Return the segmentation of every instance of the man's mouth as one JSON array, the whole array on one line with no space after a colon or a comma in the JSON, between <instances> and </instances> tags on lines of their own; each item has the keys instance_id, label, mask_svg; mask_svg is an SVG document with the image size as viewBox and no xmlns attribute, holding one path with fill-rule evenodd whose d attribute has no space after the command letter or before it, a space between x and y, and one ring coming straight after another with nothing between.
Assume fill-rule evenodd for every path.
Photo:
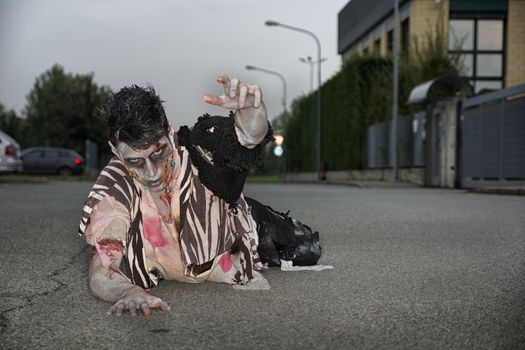
<instances>
[{"instance_id":1,"label":"man's mouth","mask_svg":"<svg viewBox=\"0 0 525 350\"><path fill-rule=\"evenodd\" d=\"M162 178L158 178L158 179L152 181L148 181L148 186L152 188L158 187L158 186L162 184Z\"/></svg>"}]
</instances>

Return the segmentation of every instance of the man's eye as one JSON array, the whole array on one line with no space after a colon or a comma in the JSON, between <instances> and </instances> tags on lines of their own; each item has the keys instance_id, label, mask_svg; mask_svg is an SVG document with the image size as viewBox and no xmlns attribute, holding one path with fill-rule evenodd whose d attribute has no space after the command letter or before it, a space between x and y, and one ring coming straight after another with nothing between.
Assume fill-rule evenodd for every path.
<instances>
[{"instance_id":1,"label":"man's eye","mask_svg":"<svg viewBox=\"0 0 525 350\"><path fill-rule=\"evenodd\" d=\"M153 153L153 155L158 156L162 154L166 148L167 147L162 147L160 148L156 151Z\"/></svg>"},{"instance_id":2,"label":"man's eye","mask_svg":"<svg viewBox=\"0 0 525 350\"><path fill-rule=\"evenodd\" d=\"M132 165L139 165L142 161L142 159L138 159L139 158L135 159L127 159L127 162Z\"/></svg>"}]
</instances>

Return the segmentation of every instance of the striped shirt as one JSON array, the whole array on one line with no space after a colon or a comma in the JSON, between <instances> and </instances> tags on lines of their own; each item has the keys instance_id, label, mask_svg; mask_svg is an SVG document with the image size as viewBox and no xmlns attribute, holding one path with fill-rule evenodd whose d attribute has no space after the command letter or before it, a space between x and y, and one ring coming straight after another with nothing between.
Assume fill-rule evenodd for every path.
<instances>
[{"instance_id":1,"label":"striped shirt","mask_svg":"<svg viewBox=\"0 0 525 350\"><path fill-rule=\"evenodd\" d=\"M172 130L170 138L174 148L175 174L168 187L171 191L167 207L168 213L164 213L157 197L132 177L120 160L114 159L102 170L84 205L80 224L79 233L84 236L88 231L100 203L105 200L110 199L118 204L123 213L120 217L126 222L127 231L122 240L124 256L118 269L131 282L146 289L154 287L159 282L159 269L163 277L200 282L198 278L205 266L233 248L239 256L231 283L245 284L254 278L253 271L263 269L257 251L258 239L254 222L249 207L241 194L234 208L223 199L215 195L200 182L198 170L192 163L188 150L178 143L177 136ZM169 276L169 268L162 269L168 264L174 264L176 269L183 271L184 277ZM167 231L166 237L173 237L173 244L165 245L159 238L158 230ZM171 262L159 262L163 248L168 257L174 256ZM203 157L208 157L207 161L214 162L205 150L201 149ZM155 225L147 226L152 219ZM169 249L177 251L170 255ZM87 242L95 246L97 242ZM163 219L167 216L174 219Z\"/></svg>"}]
</instances>

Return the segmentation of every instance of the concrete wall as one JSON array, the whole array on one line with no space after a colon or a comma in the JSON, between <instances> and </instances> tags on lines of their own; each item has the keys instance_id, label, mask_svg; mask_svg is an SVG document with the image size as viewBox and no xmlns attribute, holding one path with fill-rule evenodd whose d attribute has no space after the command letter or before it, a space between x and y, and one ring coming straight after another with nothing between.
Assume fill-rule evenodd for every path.
<instances>
[{"instance_id":1,"label":"concrete wall","mask_svg":"<svg viewBox=\"0 0 525 350\"><path fill-rule=\"evenodd\" d=\"M525 1L509 0L508 5L508 10L506 46L507 48L506 59L505 87L508 87L520 84L525 83Z\"/></svg>"},{"instance_id":2,"label":"concrete wall","mask_svg":"<svg viewBox=\"0 0 525 350\"><path fill-rule=\"evenodd\" d=\"M440 149L439 154L440 158L439 162L440 182L440 187L454 188L457 174L457 131L458 133L457 122L458 119L457 112L458 97L447 101L442 101L437 104L436 109L439 111L441 128L440 129L439 147Z\"/></svg>"}]
</instances>

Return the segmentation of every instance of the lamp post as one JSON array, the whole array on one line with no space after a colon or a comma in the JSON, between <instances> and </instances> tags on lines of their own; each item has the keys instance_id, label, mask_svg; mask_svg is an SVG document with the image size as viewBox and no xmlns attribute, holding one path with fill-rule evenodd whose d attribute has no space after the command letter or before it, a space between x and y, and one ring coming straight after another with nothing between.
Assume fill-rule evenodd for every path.
<instances>
[{"instance_id":1,"label":"lamp post","mask_svg":"<svg viewBox=\"0 0 525 350\"><path fill-rule=\"evenodd\" d=\"M399 0L394 0L394 18L393 61L393 85L392 108L392 127L391 138L392 140L391 144L392 148L392 160L393 174L392 172L393 181L398 181L398 170L397 147L397 128L398 106L398 63L399 41Z\"/></svg>"},{"instance_id":2,"label":"lamp post","mask_svg":"<svg viewBox=\"0 0 525 350\"><path fill-rule=\"evenodd\" d=\"M283 108L283 117L286 122L288 117L287 112L287 100L286 96L287 90L287 86L286 81L283 75L275 71L250 65L246 65L246 70L251 70L258 71L269 74L279 77L283 84L283 96L282 100ZM286 182L286 164L285 155L282 148L284 139L282 135L279 134L280 138L276 137L276 143L280 150L282 154L276 156L281 157L280 166L280 171L282 180Z\"/></svg>"},{"instance_id":3,"label":"lamp post","mask_svg":"<svg viewBox=\"0 0 525 350\"><path fill-rule=\"evenodd\" d=\"M306 58L299 58L299 61L305 63L309 64L310 68L310 81L309 79L310 87L309 92L312 92L313 90L313 66L318 62L312 60L311 56L307 56ZM323 62L327 59L322 57L321 62Z\"/></svg>"},{"instance_id":4,"label":"lamp post","mask_svg":"<svg viewBox=\"0 0 525 350\"><path fill-rule=\"evenodd\" d=\"M246 65L245 69L249 70L253 70L263 72L269 74L274 75L280 78L283 84L283 98L282 96L283 111L286 116L287 112L287 86L286 81L283 75L275 71L270 70L268 69L257 67L250 65Z\"/></svg>"},{"instance_id":5,"label":"lamp post","mask_svg":"<svg viewBox=\"0 0 525 350\"><path fill-rule=\"evenodd\" d=\"M322 179L321 170L321 47L320 42L316 35L309 31L304 29L284 24L271 20L267 20L264 25L271 26L278 26L287 29L300 32L306 34L310 36L315 40L317 47L317 54L318 74L317 106L317 134L316 151L317 175L318 179Z\"/></svg>"},{"instance_id":6,"label":"lamp post","mask_svg":"<svg viewBox=\"0 0 525 350\"><path fill-rule=\"evenodd\" d=\"M309 81L310 85L309 92L311 93L313 90L313 62L311 56L307 56L307 58L306 59L301 57L299 59L301 62L309 64L310 68L310 79Z\"/></svg>"}]
</instances>

